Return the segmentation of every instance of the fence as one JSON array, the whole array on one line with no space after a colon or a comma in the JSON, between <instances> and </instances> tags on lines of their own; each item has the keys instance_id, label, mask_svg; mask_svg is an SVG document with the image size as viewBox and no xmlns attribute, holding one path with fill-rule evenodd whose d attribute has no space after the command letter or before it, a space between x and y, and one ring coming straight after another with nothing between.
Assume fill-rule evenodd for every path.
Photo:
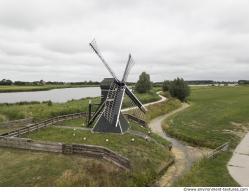
<instances>
[{"instance_id":1,"label":"fence","mask_svg":"<svg viewBox=\"0 0 249 192\"><path fill-rule=\"evenodd\" d=\"M25 127L21 128L11 131L1 134L0 136L15 137L19 137L21 135L37 130L44 128L45 128L56 123L61 122L67 120L76 119L87 115L87 113L85 112L80 112L82 113L77 113L65 115L59 116L52 118L39 122L29 125Z\"/></svg>"},{"instance_id":2,"label":"fence","mask_svg":"<svg viewBox=\"0 0 249 192\"><path fill-rule=\"evenodd\" d=\"M229 146L229 142L227 142L221 145L215 149L210 153L207 155L207 157L208 159L213 158L219 154L220 153L228 150Z\"/></svg>"},{"instance_id":3,"label":"fence","mask_svg":"<svg viewBox=\"0 0 249 192\"><path fill-rule=\"evenodd\" d=\"M47 142L39 141L34 141L31 139L26 138L8 137L4 137L0 136L0 146L3 147L15 148L31 150L45 151L49 152L53 152L62 153L62 144L60 143Z\"/></svg>"},{"instance_id":4,"label":"fence","mask_svg":"<svg viewBox=\"0 0 249 192\"><path fill-rule=\"evenodd\" d=\"M145 121L134 116L130 114L125 113L124 115L128 120L132 120L141 125L145 127L147 127L148 126L146 122L147 121Z\"/></svg>"},{"instance_id":5,"label":"fence","mask_svg":"<svg viewBox=\"0 0 249 192\"><path fill-rule=\"evenodd\" d=\"M48 127L49 126L55 124L59 122L62 122L66 120L76 119L78 118L87 116L87 113L85 112L79 112L81 113L77 113L65 115L59 116L45 120L40 122L34 123L22 128L17 129L1 134L0 136L14 137L18 137L24 134L37 130ZM123 114L125 115L127 119L132 120L145 127L147 127L147 123L144 121L132 115L128 114Z\"/></svg>"},{"instance_id":6,"label":"fence","mask_svg":"<svg viewBox=\"0 0 249 192\"><path fill-rule=\"evenodd\" d=\"M27 118L25 119L16 120L12 121L9 121L1 123L0 124L0 128L17 128L24 127L28 124L34 123L33 122L33 118Z\"/></svg>"},{"instance_id":7,"label":"fence","mask_svg":"<svg viewBox=\"0 0 249 192\"><path fill-rule=\"evenodd\" d=\"M54 124L68 120L75 119L87 116L87 112L80 112L82 113L77 113L59 116L29 125L25 127L4 133L0 135L0 146L3 147L17 148L21 149L34 150L40 151L53 152L67 154L79 154L84 156L98 158L107 160L111 162L124 169L130 169L130 163L128 159L104 147L92 145L74 144L68 144L51 142L37 141L31 139L25 138L19 138L21 135L47 127ZM126 113L126 117L146 127L146 122Z\"/></svg>"},{"instance_id":8,"label":"fence","mask_svg":"<svg viewBox=\"0 0 249 192\"><path fill-rule=\"evenodd\" d=\"M68 144L52 142L36 141L31 139L25 138L10 137L6 137L0 136L0 146L3 147L16 148L29 150L42 151L59 153L68 154L77 154L89 157L91 157L108 160L109 161L113 163L119 167L123 169L130 169L130 163L128 159L116 153L111 150L104 147L92 145L78 144Z\"/></svg>"},{"instance_id":9,"label":"fence","mask_svg":"<svg viewBox=\"0 0 249 192\"><path fill-rule=\"evenodd\" d=\"M74 144L63 144L63 153L68 154L79 154L90 157L101 158L105 159L114 163L118 166L126 169L130 169L130 163L128 159L112 151L111 150L101 146L92 145Z\"/></svg>"}]
</instances>

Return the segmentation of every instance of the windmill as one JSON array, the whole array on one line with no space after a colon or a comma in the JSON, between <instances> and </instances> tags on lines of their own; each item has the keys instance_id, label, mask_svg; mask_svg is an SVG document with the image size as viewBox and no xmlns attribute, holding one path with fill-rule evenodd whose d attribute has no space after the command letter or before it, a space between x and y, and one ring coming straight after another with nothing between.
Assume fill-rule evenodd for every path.
<instances>
[{"instance_id":1,"label":"windmill","mask_svg":"<svg viewBox=\"0 0 249 192\"><path fill-rule=\"evenodd\" d=\"M105 66L113 78L106 78L102 81L101 85L102 95L101 103L96 111L93 116L89 118L88 125L91 125L95 121L92 131L97 132L107 132L122 133L128 130L129 125L126 119L122 113L121 109L125 93L129 97L134 104L145 114L146 110L142 103L138 99L130 90L126 84L126 81L130 70L134 62L130 53L129 55L125 70L123 75L122 80L119 80L108 64L104 59L97 47L96 41L94 39L90 44L91 47L100 59Z\"/></svg>"}]
</instances>

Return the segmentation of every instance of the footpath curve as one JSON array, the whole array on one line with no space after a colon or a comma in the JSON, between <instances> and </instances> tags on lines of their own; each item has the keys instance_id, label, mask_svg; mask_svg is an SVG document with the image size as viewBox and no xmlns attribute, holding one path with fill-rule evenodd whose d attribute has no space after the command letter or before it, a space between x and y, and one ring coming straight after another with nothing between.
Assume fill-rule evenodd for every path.
<instances>
[{"instance_id":1,"label":"footpath curve","mask_svg":"<svg viewBox=\"0 0 249 192\"><path fill-rule=\"evenodd\" d=\"M147 106L155 104L160 103L166 100L167 100L167 98L161 95L160 96L160 91L158 92L157 93L160 98L160 100L148 103L143 105L143 106L147 107ZM129 107L121 110L121 112L126 112L130 110L138 108L139 107L134 106L136 107Z\"/></svg>"},{"instance_id":2,"label":"footpath curve","mask_svg":"<svg viewBox=\"0 0 249 192\"><path fill-rule=\"evenodd\" d=\"M156 185L161 186L171 186L173 183L175 181L187 171L189 170L194 162L200 159L206 155L209 151L209 150L204 148L196 147L189 146L189 145L171 137L164 132L161 125L162 121L181 111L182 111L189 107L190 105L186 103L183 103L181 107L167 114L158 117L150 121L149 126L153 132L157 134L172 143L172 153L175 157L175 161L173 165L169 167L165 174L157 181ZM166 101L166 98L160 95L160 97L165 99Z\"/></svg>"}]
</instances>

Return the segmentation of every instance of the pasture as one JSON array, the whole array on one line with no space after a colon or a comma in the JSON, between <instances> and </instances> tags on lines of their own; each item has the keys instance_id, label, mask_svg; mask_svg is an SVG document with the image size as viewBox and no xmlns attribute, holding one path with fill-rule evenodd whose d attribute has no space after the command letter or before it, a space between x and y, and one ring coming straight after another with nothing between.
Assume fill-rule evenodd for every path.
<instances>
[{"instance_id":1,"label":"pasture","mask_svg":"<svg viewBox=\"0 0 249 192\"><path fill-rule=\"evenodd\" d=\"M249 87L198 87L192 88L192 93L189 99L191 107L176 115L166 122L164 122L164 130L171 135L195 145L214 148L228 141L229 141L232 147L236 146L240 140L240 138L249 126Z\"/></svg>"},{"instance_id":2,"label":"pasture","mask_svg":"<svg viewBox=\"0 0 249 192\"><path fill-rule=\"evenodd\" d=\"M189 97L191 106L185 110L175 115L163 123L164 130L172 136L185 141L193 145L214 148L226 142L230 142L230 149L233 150L240 141L243 136L249 129L249 87L243 86L237 87L193 87L190 99ZM236 186L238 185L230 176L227 170L226 165L232 154L228 152L222 154L214 160L203 160L192 168L191 171L178 181L175 185L180 186Z\"/></svg>"}]
</instances>

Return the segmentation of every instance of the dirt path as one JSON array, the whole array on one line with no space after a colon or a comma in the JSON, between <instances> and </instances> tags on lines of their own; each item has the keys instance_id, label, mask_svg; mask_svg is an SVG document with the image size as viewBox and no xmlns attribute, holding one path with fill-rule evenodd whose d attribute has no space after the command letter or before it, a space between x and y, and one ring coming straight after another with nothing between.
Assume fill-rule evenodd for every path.
<instances>
[{"instance_id":1,"label":"dirt path","mask_svg":"<svg viewBox=\"0 0 249 192\"><path fill-rule=\"evenodd\" d=\"M201 158L209 152L209 150L204 148L194 147L188 146L187 144L177 140L167 135L163 130L161 126L162 121L181 111L182 111L188 107L189 107L189 104L184 103L181 107L175 110L170 113L160 116L152 120L149 124L149 126L153 132L159 135L172 143L172 152L175 157L175 163L171 166L168 169L164 175L158 180L156 184L160 186L171 186L176 179L183 175L186 171L190 169L193 163L197 160Z\"/></svg>"}]
</instances>

